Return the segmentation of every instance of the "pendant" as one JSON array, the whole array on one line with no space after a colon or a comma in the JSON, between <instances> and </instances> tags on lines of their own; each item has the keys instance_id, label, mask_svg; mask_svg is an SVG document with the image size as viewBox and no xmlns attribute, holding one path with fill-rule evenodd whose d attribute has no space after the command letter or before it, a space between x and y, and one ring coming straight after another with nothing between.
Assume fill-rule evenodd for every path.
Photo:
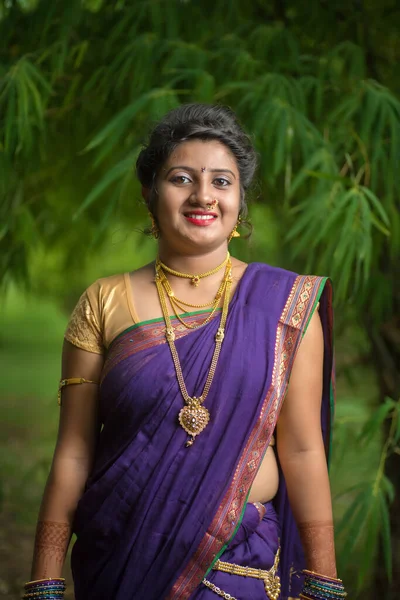
<instances>
[{"instance_id":1,"label":"pendant","mask_svg":"<svg viewBox=\"0 0 400 600\"><path fill-rule=\"evenodd\" d=\"M201 400L196 397L187 399L187 405L182 408L179 413L179 423L185 431L190 437L186 445L190 446L193 444L195 437L201 433L209 423L210 417L209 411L205 407L201 405Z\"/></svg>"},{"instance_id":2,"label":"pendant","mask_svg":"<svg viewBox=\"0 0 400 600\"><path fill-rule=\"evenodd\" d=\"M190 281L191 281L191 283L194 287L198 287L200 281L200 277L197 275L193 275Z\"/></svg>"}]
</instances>

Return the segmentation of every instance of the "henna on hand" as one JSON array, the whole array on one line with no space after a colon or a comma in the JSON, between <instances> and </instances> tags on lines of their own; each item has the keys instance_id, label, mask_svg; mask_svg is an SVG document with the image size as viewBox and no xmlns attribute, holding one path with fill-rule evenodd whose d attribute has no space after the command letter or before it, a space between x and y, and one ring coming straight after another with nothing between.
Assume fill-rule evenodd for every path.
<instances>
[{"instance_id":1,"label":"henna on hand","mask_svg":"<svg viewBox=\"0 0 400 600\"><path fill-rule=\"evenodd\" d=\"M337 578L334 539L334 528L333 523L330 519L329 521L316 521L301 523L298 526L299 531L304 551L306 556L307 568L312 571L330 577Z\"/></svg>"},{"instance_id":2,"label":"henna on hand","mask_svg":"<svg viewBox=\"0 0 400 600\"><path fill-rule=\"evenodd\" d=\"M68 523L64 523L49 521L38 521L36 533L34 552L34 562L40 569L40 577L46 578L53 575L48 570L57 565L62 567L69 543L71 535L71 528Z\"/></svg>"}]
</instances>

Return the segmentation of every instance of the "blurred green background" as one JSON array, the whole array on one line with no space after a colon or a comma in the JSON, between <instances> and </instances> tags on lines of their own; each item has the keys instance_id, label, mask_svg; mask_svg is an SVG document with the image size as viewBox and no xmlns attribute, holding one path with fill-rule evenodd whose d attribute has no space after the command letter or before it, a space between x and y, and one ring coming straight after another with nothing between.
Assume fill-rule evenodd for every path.
<instances>
[{"instance_id":1,"label":"blurred green background","mask_svg":"<svg viewBox=\"0 0 400 600\"><path fill-rule=\"evenodd\" d=\"M148 221L134 174L135 159L150 125L171 108L189 100L230 104L253 139L261 159L257 182L248 198L255 231L250 241L234 240L232 253L245 260L258 260L299 271L330 275L334 281L336 310L337 404L331 472L339 569L351 598L388 599L400 598L400 314L399 262L400 254L400 10L397 0L277 1L113 0L0 0L0 598L15 599L29 574L35 520L54 445L58 418L56 398L62 337L70 311L83 289L98 277L134 269L154 257L155 245L140 232Z\"/></svg>"}]
</instances>

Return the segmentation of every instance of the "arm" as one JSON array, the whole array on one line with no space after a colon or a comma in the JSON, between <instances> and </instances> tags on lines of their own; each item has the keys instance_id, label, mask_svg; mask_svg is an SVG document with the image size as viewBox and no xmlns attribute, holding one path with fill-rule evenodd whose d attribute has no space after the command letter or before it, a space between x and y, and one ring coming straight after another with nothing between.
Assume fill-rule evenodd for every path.
<instances>
[{"instance_id":1,"label":"arm","mask_svg":"<svg viewBox=\"0 0 400 600\"><path fill-rule=\"evenodd\" d=\"M82 494L93 463L95 449L100 428L98 412L98 385L88 384L66 386L62 391L62 398L58 436L52 464L41 505L35 541L35 545L31 575L32 580L60 577L66 552L70 541L72 522L77 504ZM103 355L79 349L65 340L63 351L62 366L62 378L82 377L86 379L98 382L103 364Z\"/></svg>"},{"instance_id":2,"label":"arm","mask_svg":"<svg viewBox=\"0 0 400 600\"><path fill-rule=\"evenodd\" d=\"M323 356L323 334L319 315L317 310L312 317L296 356L292 371L288 390L277 425L277 450L286 482L291 507L298 526L306 558L307 569L331 577L336 578L336 568L331 498L326 459L321 429L321 411Z\"/></svg>"}]
</instances>

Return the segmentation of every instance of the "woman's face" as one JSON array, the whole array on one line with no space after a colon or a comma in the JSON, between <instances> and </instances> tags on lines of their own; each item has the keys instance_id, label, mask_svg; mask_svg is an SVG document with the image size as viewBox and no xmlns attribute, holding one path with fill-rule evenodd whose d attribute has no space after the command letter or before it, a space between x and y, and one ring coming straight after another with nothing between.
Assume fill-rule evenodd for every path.
<instances>
[{"instance_id":1,"label":"woman's face","mask_svg":"<svg viewBox=\"0 0 400 600\"><path fill-rule=\"evenodd\" d=\"M210 141L194 140L181 143L171 154L158 175L156 187L158 192L155 212L161 233L161 242L179 251L198 249L211 250L226 244L228 238L237 221L240 203L240 185L239 174L235 158L224 144L214 140Z\"/></svg>"}]
</instances>

